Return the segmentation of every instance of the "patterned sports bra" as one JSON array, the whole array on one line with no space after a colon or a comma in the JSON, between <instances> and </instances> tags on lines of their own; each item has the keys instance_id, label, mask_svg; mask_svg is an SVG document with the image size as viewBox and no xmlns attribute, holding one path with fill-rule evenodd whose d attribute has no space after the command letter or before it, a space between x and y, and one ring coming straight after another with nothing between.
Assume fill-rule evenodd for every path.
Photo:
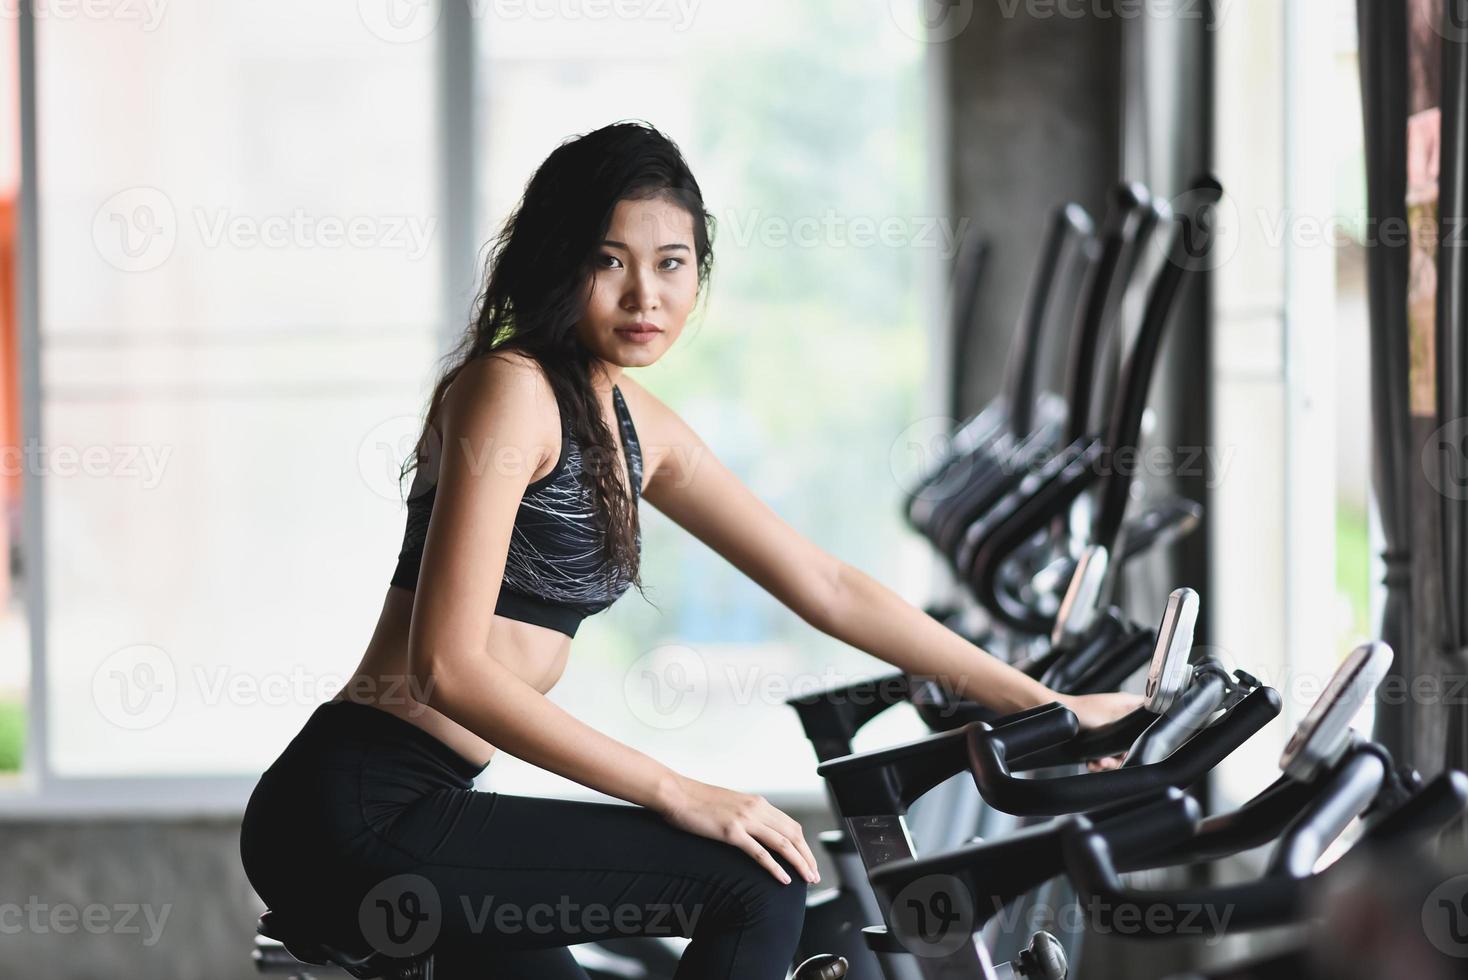
<instances>
[{"instance_id":1,"label":"patterned sports bra","mask_svg":"<svg viewBox=\"0 0 1468 980\"><path fill-rule=\"evenodd\" d=\"M596 525L590 483L584 471L581 449L571 435L563 412L561 416L561 451L553 470L527 486L514 522L495 614L540 625L574 636L582 619L610 606L631 584L622 569L609 569L602 554L605 531ZM411 590L416 589L425 539L436 489L436 474L430 477L420 465L409 493L405 532L391 584ZM640 499L643 463L636 432L619 387L612 386L612 395L629 474L634 508ZM640 550L640 527L636 539Z\"/></svg>"}]
</instances>

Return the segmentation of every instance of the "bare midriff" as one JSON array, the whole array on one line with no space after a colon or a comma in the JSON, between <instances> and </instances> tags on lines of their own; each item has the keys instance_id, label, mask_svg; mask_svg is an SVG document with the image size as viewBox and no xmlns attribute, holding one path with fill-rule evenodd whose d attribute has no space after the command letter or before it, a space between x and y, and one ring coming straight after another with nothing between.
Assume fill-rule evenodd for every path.
<instances>
[{"instance_id":1,"label":"bare midriff","mask_svg":"<svg viewBox=\"0 0 1468 980\"><path fill-rule=\"evenodd\" d=\"M355 672L331 700L348 700L373 705L424 729L480 768L488 764L497 747L421 701L428 695L409 679L408 643L415 593L409 589L390 585L371 639ZM569 656L571 636L554 629L494 614L483 655L495 659L541 693L546 694L563 676ZM532 481L549 473L561 450L557 439L531 477ZM603 419L620 443L620 428L607 421L615 418L609 390L603 397ZM656 454L647 459L643 476L644 488L656 466Z\"/></svg>"},{"instance_id":2,"label":"bare midriff","mask_svg":"<svg viewBox=\"0 0 1468 980\"><path fill-rule=\"evenodd\" d=\"M496 749L493 745L418 699L428 695L408 679L408 638L414 600L414 591L389 585L376 628L356 672L330 700L350 700L378 707L424 729L480 768L487 765ZM558 630L494 615L484 655L495 659L544 695L562 678L569 655L571 637Z\"/></svg>"}]
</instances>

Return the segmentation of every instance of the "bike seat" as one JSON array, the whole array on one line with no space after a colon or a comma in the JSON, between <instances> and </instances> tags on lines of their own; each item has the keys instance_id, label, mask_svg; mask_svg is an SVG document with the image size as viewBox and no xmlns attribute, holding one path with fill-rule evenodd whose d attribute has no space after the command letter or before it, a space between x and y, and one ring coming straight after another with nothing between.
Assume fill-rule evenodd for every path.
<instances>
[{"instance_id":1,"label":"bike seat","mask_svg":"<svg viewBox=\"0 0 1468 980\"><path fill-rule=\"evenodd\" d=\"M408 958L392 957L373 948L362 940L352 943L324 940L318 927L278 911L266 910L258 919L257 934L280 943L290 955L300 962L319 966L334 965L360 980L433 980L433 956L431 952ZM255 958L260 969L265 969L258 949Z\"/></svg>"}]
</instances>

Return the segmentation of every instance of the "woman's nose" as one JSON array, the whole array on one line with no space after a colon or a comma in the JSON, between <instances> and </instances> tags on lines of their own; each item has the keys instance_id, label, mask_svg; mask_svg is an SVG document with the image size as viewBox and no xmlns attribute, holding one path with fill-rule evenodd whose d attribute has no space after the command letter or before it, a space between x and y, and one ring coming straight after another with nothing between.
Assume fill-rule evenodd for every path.
<instances>
[{"instance_id":1,"label":"woman's nose","mask_svg":"<svg viewBox=\"0 0 1468 980\"><path fill-rule=\"evenodd\" d=\"M645 311L656 308L657 302L656 284L649 272L635 273L628 278L627 286L623 301L624 308L630 311Z\"/></svg>"}]
</instances>

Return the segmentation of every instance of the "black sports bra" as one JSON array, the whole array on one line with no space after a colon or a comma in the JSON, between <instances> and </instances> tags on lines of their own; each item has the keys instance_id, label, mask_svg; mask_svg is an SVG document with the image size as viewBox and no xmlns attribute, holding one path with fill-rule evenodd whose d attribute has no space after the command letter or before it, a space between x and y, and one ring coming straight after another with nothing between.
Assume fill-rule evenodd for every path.
<instances>
[{"instance_id":1,"label":"black sports bra","mask_svg":"<svg viewBox=\"0 0 1468 980\"><path fill-rule=\"evenodd\" d=\"M548 627L574 636L582 619L610 606L632 584L621 569L609 570L603 556L604 530L595 524L590 484L584 477L581 449L571 436L562 411L561 452L552 471L528 485L520 503L509 544L495 614ZM436 475L429 476L421 465L409 495L405 532L391 584L412 590L416 588L423 548L436 489ZM640 499L643 462L635 429L620 389L613 385L612 394L629 472L634 508ZM636 541L640 550L641 533L639 528Z\"/></svg>"}]
</instances>

